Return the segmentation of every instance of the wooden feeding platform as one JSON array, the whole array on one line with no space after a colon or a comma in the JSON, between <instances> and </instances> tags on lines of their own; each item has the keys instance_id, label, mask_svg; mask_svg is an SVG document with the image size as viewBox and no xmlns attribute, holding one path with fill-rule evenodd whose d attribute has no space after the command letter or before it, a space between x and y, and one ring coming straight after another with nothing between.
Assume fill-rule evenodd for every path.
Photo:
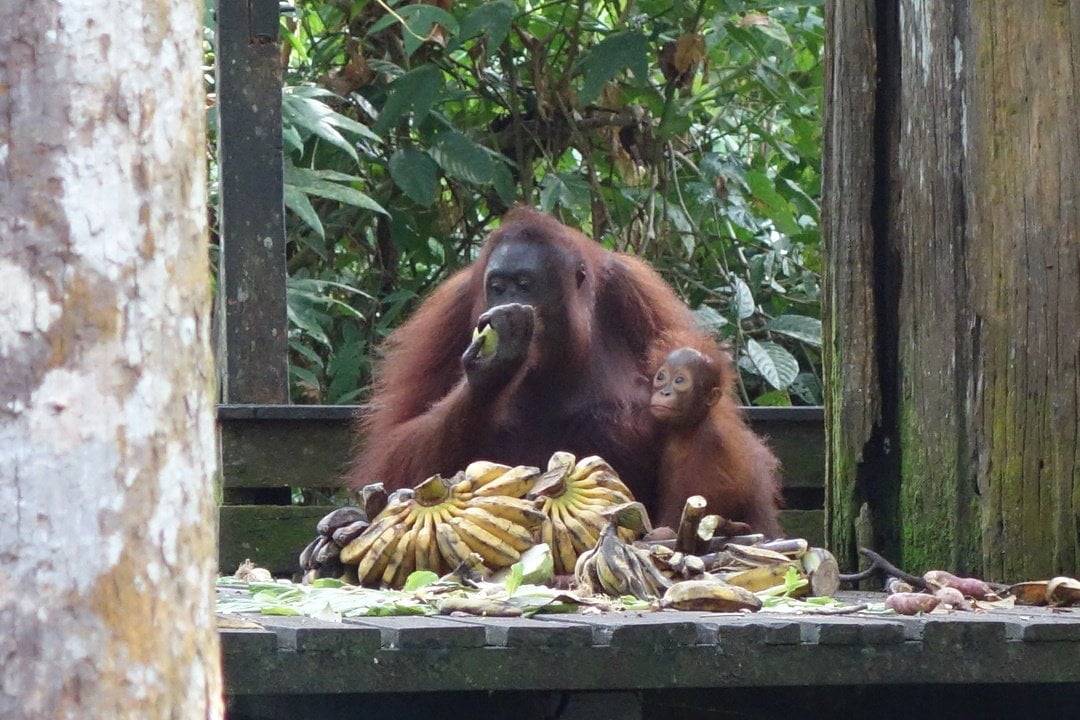
<instances>
[{"instance_id":1,"label":"wooden feeding platform","mask_svg":"<svg viewBox=\"0 0 1080 720\"><path fill-rule=\"evenodd\" d=\"M1016 608L980 613L964 612L916 617L874 615L814 616L773 613L723 614L680 612L537 615L534 619L419 616L364 618L335 623L296 617L254 617L265 629L221 630L226 686L232 720L361 717L408 707L411 717L548 717L550 701L579 709L558 717L650 717L666 708L666 717L726 717L709 709L743 707L742 717L767 717L763 698L800 697L817 705L799 710L799 717L815 717L814 708L853 718L857 710L829 704L853 690L872 688L879 698L892 693L914 697L930 688L941 703L954 702L973 713L987 701L999 711L1029 695L1038 699L1039 714L1059 703L1080 700L1080 609ZM864 602L882 599L866 593L840 592L839 599Z\"/></svg>"},{"instance_id":2,"label":"wooden feeding platform","mask_svg":"<svg viewBox=\"0 0 1080 720\"><path fill-rule=\"evenodd\" d=\"M219 568L230 573L247 557L278 576L296 572L299 553L312 538L317 521L334 507L323 505L293 505L292 488L330 491L345 467L355 443L354 419L361 408L357 406L223 405L218 407L222 452L222 504L219 509ZM764 436L781 461L785 504L780 521L789 536L806 538L812 545L823 545L824 433L822 408L813 407L744 409L753 429Z\"/></svg>"}]
</instances>

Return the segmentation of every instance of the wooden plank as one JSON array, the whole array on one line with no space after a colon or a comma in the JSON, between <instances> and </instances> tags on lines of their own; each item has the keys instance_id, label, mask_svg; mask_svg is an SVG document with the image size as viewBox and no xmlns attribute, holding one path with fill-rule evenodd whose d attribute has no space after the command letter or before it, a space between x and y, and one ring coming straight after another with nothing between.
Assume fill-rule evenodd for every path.
<instances>
[{"instance_id":1,"label":"wooden plank","mask_svg":"<svg viewBox=\"0 0 1080 720\"><path fill-rule=\"evenodd\" d=\"M258 488L288 486L324 488L336 486L348 462L355 437L349 421L345 420L229 420L220 422L222 469L224 487L245 487Z\"/></svg>"},{"instance_id":2,"label":"wooden plank","mask_svg":"<svg viewBox=\"0 0 1080 720\"><path fill-rule=\"evenodd\" d=\"M407 650L484 647L488 635L485 628L478 624L433 617L417 616L399 617L366 617L350 619L345 622L376 628L381 632L382 647L388 649Z\"/></svg>"},{"instance_id":3,"label":"wooden plank","mask_svg":"<svg viewBox=\"0 0 1080 720\"><path fill-rule=\"evenodd\" d=\"M1080 619L1033 608L1030 617L1005 613L936 615L924 618L834 617L682 613L543 616L533 620L411 617L356 619L361 626L378 628L380 648L350 651L347 629L318 646L332 662L305 657L290 639L310 624L316 635L333 631L314 621L292 618L271 621L284 636L268 651L266 643L249 644L246 650L230 647L235 635L223 634L229 694L373 693L442 691L613 690L721 687L848 686L911 684L1059 683L1080 681L1080 636L1064 627L1031 632L1033 642L1024 642L1024 623L1080 626ZM541 641L539 625L579 625L592 642L569 645ZM530 628L531 642L515 644L500 636L491 644L493 626L511 630L519 624Z\"/></svg>"},{"instance_id":4,"label":"wooden plank","mask_svg":"<svg viewBox=\"0 0 1080 720\"><path fill-rule=\"evenodd\" d=\"M692 618L677 612L659 612L655 613L597 614L570 614L555 616L535 616L544 621L554 621L585 625L593 629L593 643L597 645L610 645L614 647L663 647L695 644L700 645L716 644L716 627L706 623L695 623Z\"/></svg>"},{"instance_id":5,"label":"wooden plank","mask_svg":"<svg viewBox=\"0 0 1080 720\"><path fill-rule=\"evenodd\" d=\"M249 419L286 420L312 419L317 420L351 420L361 417L368 405L304 405L248 403L225 403L218 405L218 418L222 420L245 420ZM818 406L769 407L745 406L740 410L751 425L762 425L766 427L776 423L797 423L820 424L823 420L823 408Z\"/></svg>"},{"instance_id":6,"label":"wooden plank","mask_svg":"<svg viewBox=\"0 0 1080 720\"><path fill-rule=\"evenodd\" d=\"M519 647L548 648L584 647L592 644L592 631L590 627L554 620L535 620L527 618L479 617L464 617L448 616L442 619L450 621L463 621L471 625L480 625L486 629L486 646L518 648Z\"/></svg>"},{"instance_id":7,"label":"wooden plank","mask_svg":"<svg viewBox=\"0 0 1080 720\"><path fill-rule=\"evenodd\" d=\"M218 363L224 400L257 403L288 403L285 233L284 229L281 97L282 77L278 38L278 0L234 0L217 4L216 42L220 202L219 316Z\"/></svg>"},{"instance_id":8,"label":"wooden plank","mask_svg":"<svg viewBox=\"0 0 1080 720\"><path fill-rule=\"evenodd\" d=\"M345 654L350 653L370 654L381 647L381 633L379 629L350 623L327 622L305 617L259 616L258 620L266 629L276 633L278 640L277 647L284 651Z\"/></svg>"},{"instance_id":9,"label":"wooden plank","mask_svg":"<svg viewBox=\"0 0 1080 720\"><path fill-rule=\"evenodd\" d=\"M249 559L277 575L298 572L298 558L301 551L315 537L315 524L333 507L319 506L228 505L219 507L219 567L222 573L232 573L243 560Z\"/></svg>"},{"instance_id":10,"label":"wooden plank","mask_svg":"<svg viewBox=\"0 0 1080 720\"><path fill-rule=\"evenodd\" d=\"M224 487L333 487L346 466L356 441L354 421L361 411L361 406L272 406L228 405L219 407ZM794 490L821 488L824 481L824 436L821 408L747 408L746 414L755 430L765 436L781 460L784 486Z\"/></svg>"}]
</instances>

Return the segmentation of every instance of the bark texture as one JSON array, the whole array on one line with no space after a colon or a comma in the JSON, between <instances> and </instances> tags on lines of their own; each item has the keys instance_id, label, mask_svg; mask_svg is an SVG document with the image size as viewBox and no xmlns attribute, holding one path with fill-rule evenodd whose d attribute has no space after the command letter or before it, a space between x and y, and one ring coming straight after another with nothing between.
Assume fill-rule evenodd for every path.
<instances>
[{"instance_id":1,"label":"bark texture","mask_svg":"<svg viewBox=\"0 0 1080 720\"><path fill-rule=\"evenodd\" d=\"M0 5L0 233L0 508L0 669L0 718L213 718L221 715L218 645L214 624L212 585L215 574L213 368L209 342L209 282L204 161L201 6L188 0L50 0Z\"/></svg>"},{"instance_id":2,"label":"bark texture","mask_svg":"<svg viewBox=\"0 0 1080 720\"><path fill-rule=\"evenodd\" d=\"M1080 571L1080 3L1058 0L1006 3L881 0L867 3L830 3L825 172L829 351L829 533L839 553L850 559L858 511L866 504L874 542L913 570L944 566L1006 580ZM878 86L872 102L862 87L871 74ZM869 208L863 200L868 188L875 188Z\"/></svg>"}]
</instances>

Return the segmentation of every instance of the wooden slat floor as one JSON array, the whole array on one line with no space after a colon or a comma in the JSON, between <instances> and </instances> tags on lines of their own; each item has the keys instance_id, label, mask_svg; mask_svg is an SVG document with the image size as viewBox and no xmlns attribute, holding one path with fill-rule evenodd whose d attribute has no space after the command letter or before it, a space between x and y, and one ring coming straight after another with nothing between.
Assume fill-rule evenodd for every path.
<instances>
[{"instance_id":1,"label":"wooden slat floor","mask_svg":"<svg viewBox=\"0 0 1080 720\"><path fill-rule=\"evenodd\" d=\"M227 690L229 696L552 690L587 690L884 685L896 684L1080 683L1080 610L1016 609L920 617L808 616L766 613L743 615L676 612L615 615L550 615L529 619L434 617L365 618L338 624L302 618L255 617L265 630L221 630ZM846 600L866 596L848 593Z\"/></svg>"}]
</instances>

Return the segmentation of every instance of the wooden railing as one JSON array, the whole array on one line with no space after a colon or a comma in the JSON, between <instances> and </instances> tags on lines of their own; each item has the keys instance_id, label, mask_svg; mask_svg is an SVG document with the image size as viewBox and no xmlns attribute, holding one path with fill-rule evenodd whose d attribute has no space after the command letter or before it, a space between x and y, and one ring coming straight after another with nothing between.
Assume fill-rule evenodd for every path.
<instances>
[{"instance_id":1,"label":"wooden railing","mask_svg":"<svg viewBox=\"0 0 1080 720\"><path fill-rule=\"evenodd\" d=\"M238 563L249 557L278 575L295 571L300 550L313 536L315 522L332 508L323 505L292 505L292 489L331 490L347 462L355 440L353 421L357 406L222 405L219 409L222 448L223 502L220 508L220 565L224 572L234 569ZM755 430L766 436L783 463L783 481L786 506L781 519L787 533L821 543L824 463L823 421L821 408L747 408L748 416Z\"/></svg>"}]
</instances>

